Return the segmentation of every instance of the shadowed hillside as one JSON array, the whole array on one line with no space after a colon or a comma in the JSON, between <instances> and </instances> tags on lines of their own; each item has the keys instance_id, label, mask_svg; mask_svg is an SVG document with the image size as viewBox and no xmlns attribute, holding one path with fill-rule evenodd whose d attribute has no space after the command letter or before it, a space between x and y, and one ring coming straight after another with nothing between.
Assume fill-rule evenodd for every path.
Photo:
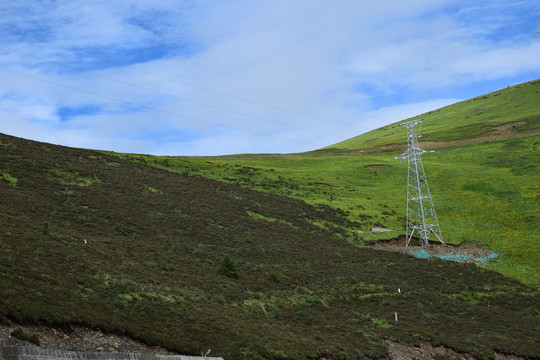
<instances>
[{"instance_id":1,"label":"shadowed hillside","mask_svg":"<svg viewBox=\"0 0 540 360\"><path fill-rule=\"evenodd\" d=\"M354 247L345 241L351 230L366 225L350 221L345 212L325 205L312 205L300 200L186 174L178 174L91 151L49 145L0 135L0 199L0 314L18 322L40 322L64 326L81 324L121 333L186 354L200 354L201 350L212 348L212 355L233 359L274 358L380 358L386 356L385 338L415 345L422 339L488 360L495 351L531 357L540 357L536 344L539 292L503 275L474 266L437 260L423 261L404 255Z\"/></svg>"}]
</instances>

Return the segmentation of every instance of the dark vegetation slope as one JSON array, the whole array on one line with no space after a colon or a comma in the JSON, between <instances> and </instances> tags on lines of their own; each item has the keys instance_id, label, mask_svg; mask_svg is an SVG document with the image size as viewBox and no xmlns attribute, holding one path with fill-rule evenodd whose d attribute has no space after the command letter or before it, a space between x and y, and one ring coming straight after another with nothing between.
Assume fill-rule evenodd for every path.
<instances>
[{"instance_id":1,"label":"dark vegetation slope","mask_svg":"<svg viewBox=\"0 0 540 360\"><path fill-rule=\"evenodd\" d=\"M81 324L122 333L187 354L199 354L201 350L212 349L212 353L229 359L278 358L316 358L327 354L334 358L379 358L387 355L384 338L414 344L422 338L486 360L496 351L533 358L540 356L537 344L539 295L536 290L500 274L470 265L435 260L425 261L401 254L354 247L341 238L340 229L361 226L348 220L344 212L327 206L313 206L303 201L195 176L176 174L91 151L61 147L0 135L0 315L21 322L40 322L60 325Z\"/></svg>"}]
</instances>

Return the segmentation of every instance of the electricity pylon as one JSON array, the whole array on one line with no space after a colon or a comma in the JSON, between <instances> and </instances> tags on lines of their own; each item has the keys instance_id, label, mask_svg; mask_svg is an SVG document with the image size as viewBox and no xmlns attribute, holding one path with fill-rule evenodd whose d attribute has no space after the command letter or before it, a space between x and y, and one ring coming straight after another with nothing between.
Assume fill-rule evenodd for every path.
<instances>
[{"instance_id":1,"label":"electricity pylon","mask_svg":"<svg viewBox=\"0 0 540 360\"><path fill-rule=\"evenodd\" d=\"M422 123L424 119L418 119L399 125L406 127L408 131L408 149L400 156L395 159L408 159L407 207L407 218L406 222L407 232L406 246L408 246L414 234L417 232L422 246L429 244L429 239L431 232L442 243L444 244L434 206L432 200L423 166L421 159L422 154L428 152L435 152L421 149L418 145L417 135L415 131L415 126Z\"/></svg>"}]
</instances>

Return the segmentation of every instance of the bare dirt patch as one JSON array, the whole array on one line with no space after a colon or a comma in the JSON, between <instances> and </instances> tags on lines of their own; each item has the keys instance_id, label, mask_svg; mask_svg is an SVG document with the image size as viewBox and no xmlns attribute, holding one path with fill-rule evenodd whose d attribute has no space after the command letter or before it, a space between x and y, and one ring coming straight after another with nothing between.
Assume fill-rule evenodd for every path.
<instances>
[{"instance_id":1,"label":"bare dirt patch","mask_svg":"<svg viewBox=\"0 0 540 360\"><path fill-rule=\"evenodd\" d=\"M366 165L365 168L374 168L389 167L389 165L377 164L373 164L371 165Z\"/></svg>"},{"instance_id":2,"label":"bare dirt patch","mask_svg":"<svg viewBox=\"0 0 540 360\"><path fill-rule=\"evenodd\" d=\"M19 325L7 319L0 319L0 344L9 345L22 345L20 346L36 345L21 340L12 335L14 331L18 329L28 336L33 336L39 340L39 347L71 351L118 352L141 353L153 353L163 355L174 355L176 354L161 347L153 346L149 346L124 335L112 334L105 333L99 330L94 330L87 327L72 325L67 328L60 328L47 325L37 325L33 324Z\"/></svg>"},{"instance_id":3,"label":"bare dirt patch","mask_svg":"<svg viewBox=\"0 0 540 360\"><path fill-rule=\"evenodd\" d=\"M445 359L450 360L476 360L471 354L460 354L450 349L440 346L435 346L427 341L421 341L419 347L416 347L387 340L385 343L388 348L389 354L389 358L392 360L409 360L413 359L422 360ZM495 353L493 358L496 360L521 360L524 358L511 355L507 355Z\"/></svg>"},{"instance_id":4,"label":"bare dirt patch","mask_svg":"<svg viewBox=\"0 0 540 360\"><path fill-rule=\"evenodd\" d=\"M317 186L326 187L335 187L335 185L332 185L327 183L317 182L312 183Z\"/></svg>"},{"instance_id":5,"label":"bare dirt patch","mask_svg":"<svg viewBox=\"0 0 540 360\"><path fill-rule=\"evenodd\" d=\"M516 131L516 127L528 123L525 121L518 121L520 122L516 122L505 124L498 126L485 126L481 128L485 129L489 129L490 131L482 135L484 137L492 137L503 136L515 133Z\"/></svg>"},{"instance_id":6,"label":"bare dirt patch","mask_svg":"<svg viewBox=\"0 0 540 360\"><path fill-rule=\"evenodd\" d=\"M446 260L450 260L459 262L485 263L499 255L490 250L483 248L476 244L468 242L464 242L458 245L442 244L439 242L430 242L429 245L423 246L418 245L418 240L413 238L409 246L405 246L406 240L406 235L401 235L397 238L386 240L380 240L369 245L377 249L388 251L398 252L421 258L427 258L434 257Z\"/></svg>"}]
</instances>

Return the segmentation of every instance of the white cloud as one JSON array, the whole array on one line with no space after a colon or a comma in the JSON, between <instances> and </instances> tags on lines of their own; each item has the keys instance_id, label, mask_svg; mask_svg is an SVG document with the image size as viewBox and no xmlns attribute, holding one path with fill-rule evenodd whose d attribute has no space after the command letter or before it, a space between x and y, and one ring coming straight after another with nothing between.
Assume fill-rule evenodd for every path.
<instances>
[{"instance_id":1,"label":"white cloud","mask_svg":"<svg viewBox=\"0 0 540 360\"><path fill-rule=\"evenodd\" d=\"M534 0L511 2L496 0L489 2L415 0L406 2L390 0L368 3L350 0L328 1L177 1L114 0L79 3L63 0L54 5L31 1L5 2L0 6L0 26L6 35L0 42L0 94L0 131L31 138L69 145L124 151L194 155L257 152L288 152L309 150L329 145L382 125L421 113L463 97L462 91L486 81L515 82L539 73L540 40L531 38L532 29L515 30L527 23L522 14L540 7ZM76 113L69 119L59 119L58 110L63 108L82 109L91 107L99 111ZM49 83L1 70L15 71L45 80ZM57 63L85 69L97 75L81 72Z\"/></svg>"},{"instance_id":2,"label":"white cloud","mask_svg":"<svg viewBox=\"0 0 540 360\"><path fill-rule=\"evenodd\" d=\"M516 73L529 71L536 72L540 71L540 42L530 44L513 46L505 48L494 48L478 51L469 55L466 59L464 58L458 59L451 68L456 75L467 75L477 81L515 75Z\"/></svg>"}]
</instances>

